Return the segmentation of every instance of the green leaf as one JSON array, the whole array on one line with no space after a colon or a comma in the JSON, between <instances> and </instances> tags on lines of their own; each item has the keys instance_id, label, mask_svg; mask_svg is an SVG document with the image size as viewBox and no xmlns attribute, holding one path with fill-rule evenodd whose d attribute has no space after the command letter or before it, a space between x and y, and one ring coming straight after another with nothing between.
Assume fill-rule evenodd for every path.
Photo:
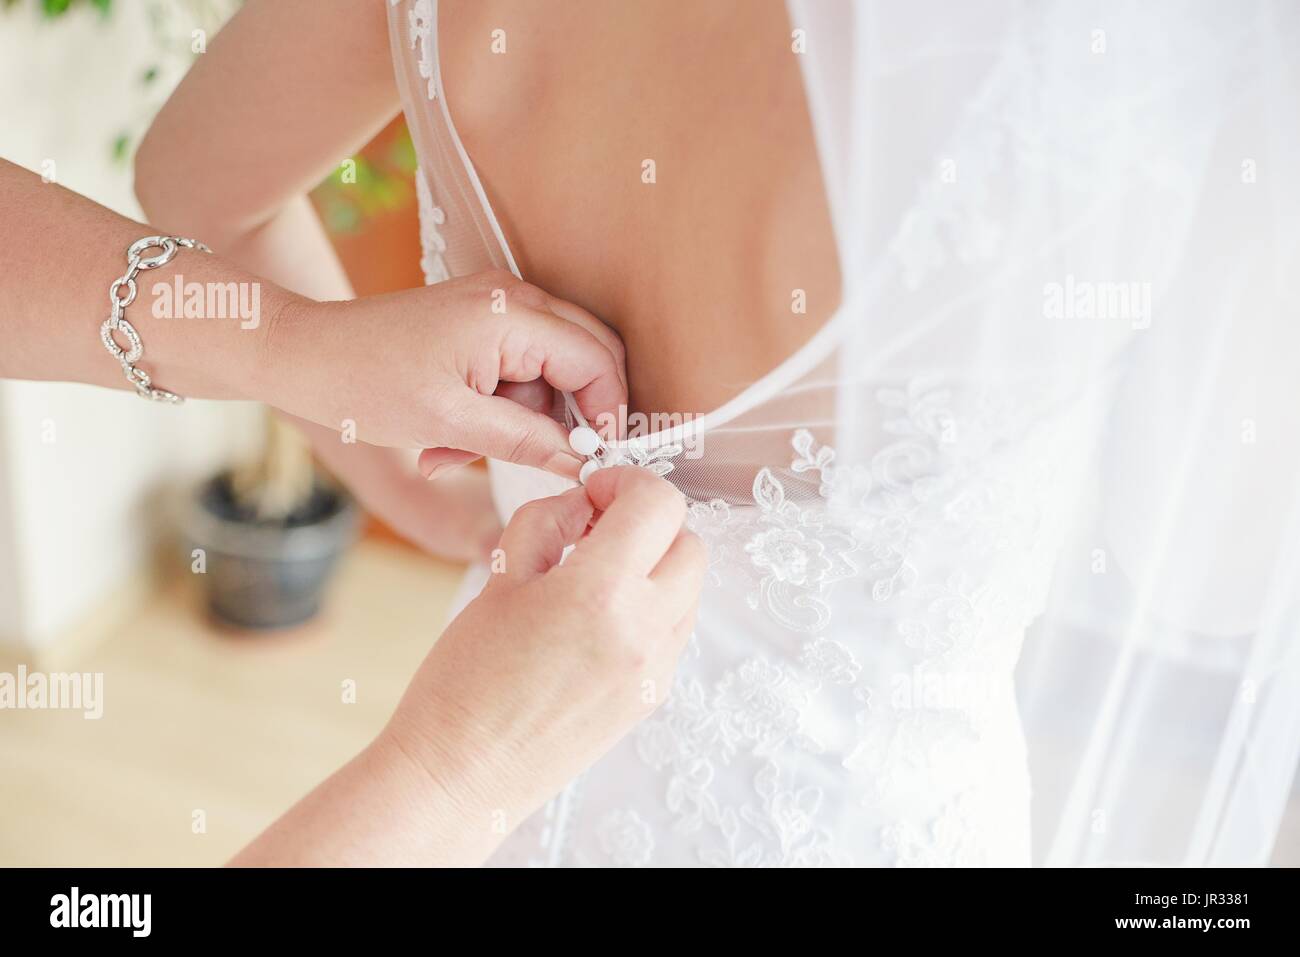
<instances>
[{"instance_id":1,"label":"green leaf","mask_svg":"<svg viewBox=\"0 0 1300 957\"><path fill-rule=\"evenodd\" d=\"M331 230L337 233L348 233L357 230L361 222L361 216L355 209L344 204L331 205L327 215L327 219Z\"/></svg>"},{"instance_id":2,"label":"green leaf","mask_svg":"<svg viewBox=\"0 0 1300 957\"><path fill-rule=\"evenodd\" d=\"M393 168L403 173L410 174L414 173L418 165L418 161L413 143L408 132L404 130L401 136L394 141L389 156L389 161Z\"/></svg>"},{"instance_id":3,"label":"green leaf","mask_svg":"<svg viewBox=\"0 0 1300 957\"><path fill-rule=\"evenodd\" d=\"M129 156L130 138L128 134L122 133L114 140L112 148L112 157L114 162L120 163L124 163Z\"/></svg>"},{"instance_id":4,"label":"green leaf","mask_svg":"<svg viewBox=\"0 0 1300 957\"><path fill-rule=\"evenodd\" d=\"M66 13L73 5L76 0L40 0L40 4L43 15L49 18L57 18ZM113 0L89 0L89 4L103 16L107 16L111 13ZM17 0L4 0L4 5L6 9L16 5Z\"/></svg>"}]
</instances>

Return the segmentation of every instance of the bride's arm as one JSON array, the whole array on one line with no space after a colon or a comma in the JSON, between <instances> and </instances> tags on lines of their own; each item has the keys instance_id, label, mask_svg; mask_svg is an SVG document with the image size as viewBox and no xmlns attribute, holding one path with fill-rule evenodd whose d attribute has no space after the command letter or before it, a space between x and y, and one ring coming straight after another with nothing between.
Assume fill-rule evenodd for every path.
<instances>
[{"instance_id":1,"label":"bride's arm","mask_svg":"<svg viewBox=\"0 0 1300 957\"><path fill-rule=\"evenodd\" d=\"M140 147L135 162L137 196L150 221L162 228L202 235L211 246L246 268L319 300L351 298L348 282L306 198L307 192L371 138L395 115L400 105L389 54L385 0L250 0L212 41L158 115Z\"/></svg>"},{"instance_id":2,"label":"bride's arm","mask_svg":"<svg viewBox=\"0 0 1300 957\"><path fill-rule=\"evenodd\" d=\"M305 194L376 133L398 111L398 98L389 51L384 0L250 0L210 45L155 120L136 157L136 192L151 220L202 236L240 265L317 300L351 299L353 290ZM429 551L456 560L475 559L493 545L499 529L480 476L428 487L417 472L414 453L357 443L342 445L336 431L298 419L294 422L309 438L319 458L346 483L369 509Z\"/></svg>"}]
</instances>

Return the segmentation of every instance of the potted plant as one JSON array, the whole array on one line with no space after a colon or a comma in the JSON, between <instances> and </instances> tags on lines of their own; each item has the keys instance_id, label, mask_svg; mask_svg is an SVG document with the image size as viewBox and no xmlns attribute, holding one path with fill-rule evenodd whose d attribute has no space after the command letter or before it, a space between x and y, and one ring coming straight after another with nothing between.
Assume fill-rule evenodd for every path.
<instances>
[{"instance_id":1,"label":"potted plant","mask_svg":"<svg viewBox=\"0 0 1300 957\"><path fill-rule=\"evenodd\" d=\"M320 609L323 593L340 556L356 535L357 509L347 493L315 467L306 438L268 409L265 415L266 440L260 454L247 462L218 474L202 484L190 503L186 530L194 553L196 570L203 570L209 609L218 620L240 628L262 630L291 627L311 619Z\"/></svg>"}]
</instances>

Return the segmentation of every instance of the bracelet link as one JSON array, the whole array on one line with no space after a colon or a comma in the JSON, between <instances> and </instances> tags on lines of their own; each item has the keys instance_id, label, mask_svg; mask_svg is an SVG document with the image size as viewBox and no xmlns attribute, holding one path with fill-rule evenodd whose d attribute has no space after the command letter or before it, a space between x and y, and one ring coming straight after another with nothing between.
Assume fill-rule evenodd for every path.
<instances>
[{"instance_id":1,"label":"bracelet link","mask_svg":"<svg viewBox=\"0 0 1300 957\"><path fill-rule=\"evenodd\" d=\"M151 376L135 364L142 358L144 350L141 338L137 330L125 317L126 308L135 301L138 291L136 278L141 271L159 268L171 262L180 248L192 249L211 254L210 248L196 240L181 237L161 236L146 236L131 244L126 251L127 269L124 275L112 283L108 291L113 313L101 324L100 335L105 348L122 366L125 376L141 397L149 400L171 404L181 404L184 400L181 396L164 389L153 387ZM125 350L116 342L115 333L120 333L129 344ZM160 251L150 256L142 255L152 249ZM124 287L127 291L125 297L119 294Z\"/></svg>"}]
</instances>

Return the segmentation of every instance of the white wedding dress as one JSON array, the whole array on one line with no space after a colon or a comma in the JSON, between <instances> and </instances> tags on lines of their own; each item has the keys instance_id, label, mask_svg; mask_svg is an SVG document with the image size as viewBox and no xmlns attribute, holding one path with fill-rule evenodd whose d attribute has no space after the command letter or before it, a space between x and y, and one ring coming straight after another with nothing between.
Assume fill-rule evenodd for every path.
<instances>
[{"instance_id":1,"label":"white wedding dress","mask_svg":"<svg viewBox=\"0 0 1300 957\"><path fill-rule=\"evenodd\" d=\"M1100 520L1120 533L1107 539L1078 538L1079 517L1122 465L1144 474L1141 456L1115 459L1111 446L1144 442L1125 432L1124 408L1165 437L1182 418L1155 405L1123 405L1143 383L1165 396L1132 356L1193 337L1158 320L1201 308L1207 330L1251 295L1272 295L1239 233L1226 250L1188 226L1198 215L1234 227L1203 167L1222 161L1234 191L1238 154L1211 155L1221 104L1260 83L1267 50L1223 51L1244 34L1238 17L1209 5L1172 23L1146 4L1077 11L1069 5L953 4L926 12L907 5L813 0L790 4L792 34L805 31L804 70L844 272L843 304L812 341L732 401L700 419L610 448L607 458L651 467L688 495L691 525L710 547L711 566L696 631L665 705L509 839L492 863L546 865L1025 865L1031 862L1031 775L1014 679L1029 625L1059 604L1102 620L1100 600L1074 598L1095 583L1098 559L1143 582L1123 535L1147 514L1115 505ZM423 264L429 282L515 262L448 114L438 62L436 2L392 0L393 55L420 161ZM1114 859L1119 849L1072 850L1115 803L1115 779L1080 745L1092 789L1059 800L1065 860ZM493 462L490 477L503 518L525 501L561 490L553 476ZM1122 623L1090 629L1115 663L1115 636L1138 632L1130 655L1155 654L1130 611ZM1228 291L1170 283L1198 263L1232 267ZM1168 595L1157 596L1138 603L1143 614L1163 613ZM1109 703L1077 721L1118 720ZM1272 33L1295 37L1295 15L1284 16ZM467 598L484 582L482 570L471 575Z\"/></svg>"}]
</instances>

